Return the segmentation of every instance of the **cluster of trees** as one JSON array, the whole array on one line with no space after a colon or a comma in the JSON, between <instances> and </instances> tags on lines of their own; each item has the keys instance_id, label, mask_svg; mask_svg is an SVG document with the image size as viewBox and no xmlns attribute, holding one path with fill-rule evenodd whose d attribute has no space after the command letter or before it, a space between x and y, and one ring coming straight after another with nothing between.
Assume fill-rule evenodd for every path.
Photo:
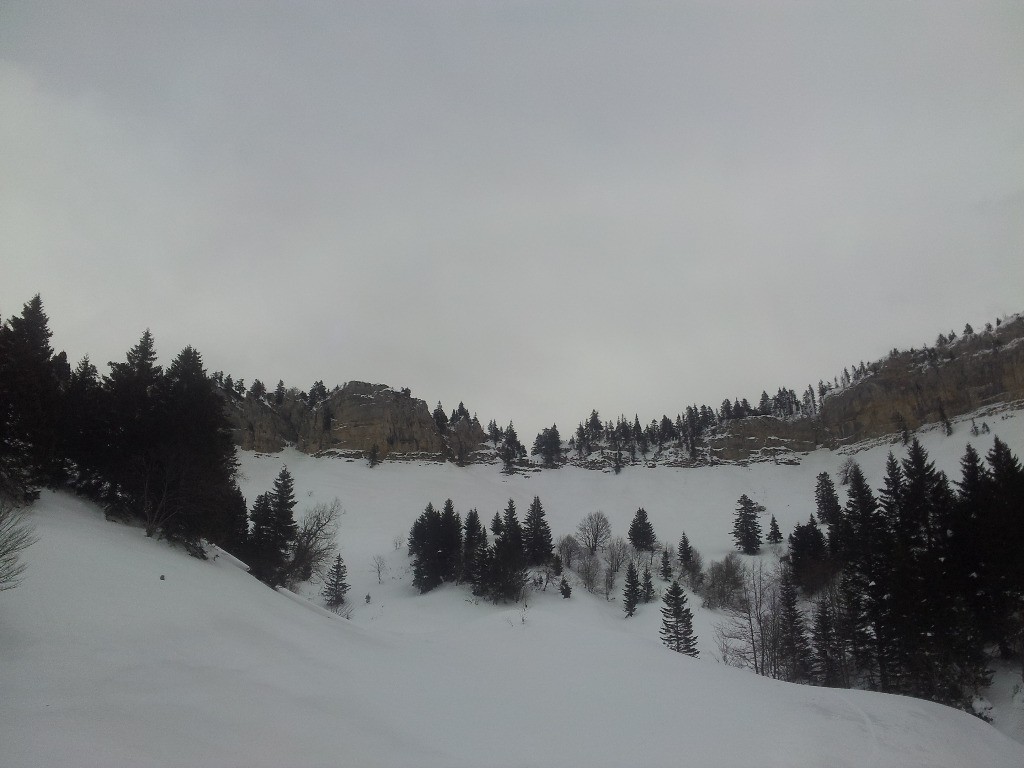
<instances>
[{"instance_id":1,"label":"cluster of trees","mask_svg":"<svg viewBox=\"0 0 1024 768\"><path fill-rule=\"evenodd\" d=\"M511 498L503 512L496 512L489 526L494 539L492 544L476 509L468 510L464 523L450 498L439 512L431 502L413 524L408 541L409 554L413 559L413 585L423 594L444 583L469 583L474 594L497 602L516 601L522 598L531 568L545 568L554 561L552 536L540 498L534 497L524 523L520 523L514 502ZM560 564L556 564L556 575L560 574Z\"/></svg>"},{"instance_id":2,"label":"cluster of trees","mask_svg":"<svg viewBox=\"0 0 1024 768\"><path fill-rule=\"evenodd\" d=\"M191 554L204 557L203 541L211 542L249 562L255 575L270 584L291 584L322 575L334 551L339 503L316 506L297 522L294 517L295 498L292 478L285 467L269 492L255 499L251 516L236 482L235 449L224 410L224 396L244 396L244 382L233 383L230 376L206 374L201 356L192 346L185 347L166 369L157 364L155 341L148 329L120 362L109 362L109 374L102 376L87 355L72 370L64 353L53 354L48 318L38 295L25 304L21 313L0 324L0 497L23 503L38 497L40 487L69 488L100 503L110 517L142 522L147 532L183 544ZM262 384L254 381L254 389L263 396ZM25 545L25 535L15 540Z\"/></svg>"},{"instance_id":3,"label":"cluster of trees","mask_svg":"<svg viewBox=\"0 0 1024 768\"><path fill-rule=\"evenodd\" d=\"M998 437L985 460L969 445L961 461L961 479L953 484L934 464L918 441L912 441L903 460L888 456L882 489L874 493L856 462L846 467L847 501L842 505L829 474L818 475L815 491L816 513L789 535L789 553L774 571L759 562L748 568L734 555L710 566L701 586L707 606L726 609L728 619L717 631L722 658L766 675L833 686L856 686L925 698L968 709L972 696L991 679L986 647L998 648L1004 658L1019 656L1024 649L1024 569L1019 554L1024 544L1024 468ZM813 615L805 617L798 606L800 593L813 600Z\"/></svg>"},{"instance_id":4,"label":"cluster of trees","mask_svg":"<svg viewBox=\"0 0 1024 768\"><path fill-rule=\"evenodd\" d=\"M69 486L103 504L109 515L142 520L149 535L159 534L194 548L205 538L236 552L247 533L246 504L235 482L235 452L218 389L205 372L200 354L192 347L183 348L166 370L157 364L154 340L148 329L122 362L109 363L109 374L102 377L86 355L72 371L63 352L55 355L50 345L49 322L38 294L0 329L0 493L24 502L37 497L39 488Z\"/></svg>"}]
</instances>

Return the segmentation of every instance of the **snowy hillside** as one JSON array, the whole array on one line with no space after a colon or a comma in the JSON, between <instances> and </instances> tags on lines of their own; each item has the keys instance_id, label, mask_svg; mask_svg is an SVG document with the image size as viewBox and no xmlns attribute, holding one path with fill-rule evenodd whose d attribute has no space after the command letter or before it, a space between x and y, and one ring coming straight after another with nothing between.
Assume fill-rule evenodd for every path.
<instances>
[{"instance_id":1,"label":"snowy hillside","mask_svg":"<svg viewBox=\"0 0 1024 768\"><path fill-rule=\"evenodd\" d=\"M475 604L467 588L445 587L422 597L413 590L404 538L425 504L452 498L461 513L475 506L485 522L512 497L522 515L535 494L541 498L556 538L572 531L585 514L600 508L610 517L615 535L623 535L638 506L645 507L660 539L675 543L684 530L708 563L731 550L732 512L744 492L776 516L785 535L813 511L814 478L820 471L834 472L847 456L818 450L797 466L764 464L687 469L628 467L619 475L569 468L507 478L494 466L388 464L377 466L288 452L274 455L242 454L241 485L249 501L270 487L283 462L294 474L299 510L338 497L344 509L338 543L349 569L349 618L329 617L274 592L222 557L203 562L144 536L139 529L108 523L96 508L64 494L44 494L31 515L40 539L28 552L25 584L0 597L0 763L12 766L610 765L789 766L1016 766L1024 765L1024 745L1007 737L1023 721L1009 690L994 691L996 727L939 705L902 697L785 684L716 663L712 627L717 618L690 595L702 657L693 659L666 650L658 640L659 604L642 605L634 619L624 619L621 604L576 588L568 601L552 589L533 593L524 605ZM971 438L962 422L950 438L935 429L921 437L933 460L954 479L968 438L984 455L993 435ZM1019 457L1024 451L1024 414L989 417L989 424ZM887 450L902 456L902 446L881 445L855 454L874 488L879 486ZM383 555L388 569L380 585L371 560Z\"/></svg>"}]
</instances>

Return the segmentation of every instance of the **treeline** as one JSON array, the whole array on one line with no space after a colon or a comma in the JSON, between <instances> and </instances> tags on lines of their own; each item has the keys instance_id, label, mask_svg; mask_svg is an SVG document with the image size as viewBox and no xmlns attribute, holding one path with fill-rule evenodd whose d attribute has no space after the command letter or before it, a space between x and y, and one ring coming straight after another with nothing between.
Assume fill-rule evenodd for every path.
<instances>
[{"instance_id":1,"label":"treeline","mask_svg":"<svg viewBox=\"0 0 1024 768\"><path fill-rule=\"evenodd\" d=\"M244 395L244 383L206 374L201 356L192 346L185 347L165 370L158 364L154 338L147 329L121 362L109 362L109 373L102 376L87 355L72 370L64 353L53 354L48 318L38 294L16 315L0 325L0 495L23 504L38 497L41 487L68 488L101 504L108 517L141 522L149 536L158 535L183 545L194 555L204 557L203 541L216 544L249 563L255 576L272 585L296 583L324 573L334 549L339 504L317 505L296 522L293 480L285 467L270 490L256 499L250 514L236 480L235 448L224 411L225 394Z\"/></svg>"},{"instance_id":2,"label":"treeline","mask_svg":"<svg viewBox=\"0 0 1024 768\"><path fill-rule=\"evenodd\" d=\"M652 574L655 553L660 551L660 564L657 571L662 580L671 583L663 594L661 637L664 644L675 651L696 657L698 652L686 595L675 576L674 559L666 545L660 545L644 508L639 508L628 530L628 540L612 536L610 521L602 511L589 513L578 525L576 535L566 535L554 544L541 499L535 495L523 523L519 521L514 500L510 499L504 511L496 512L490 523L493 544L476 508L468 510L464 521L449 498L440 511L430 502L409 531L408 550L413 560L413 585L423 594L445 583L470 585L473 595L496 602L517 602L523 599L529 586L545 590L554 577L563 598L570 598L573 590L568 577L591 593L600 590L609 601L616 588L618 575L625 569L623 607L627 617L634 616L640 604L654 602L656 595ZM684 575L700 570L700 559L683 533L678 552Z\"/></svg>"},{"instance_id":3,"label":"treeline","mask_svg":"<svg viewBox=\"0 0 1024 768\"><path fill-rule=\"evenodd\" d=\"M769 676L839 687L860 687L930 699L969 710L974 695L991 680L989 647L1005 658L1021 658L1024 641L1024 468L998 437L985 460L969 445L961 461L961 479L953 484L934 464L918 441L912 441L902 462L889 453L882 489L873 492L855 461L844 464L839 478L848 488L844 506L828 473L818 475L815 491L816 512L788 536L788 550L775 570L760 561L745 565L733 554L691 582L705 597L705 605L726 610L727 620L718 627L719 651L725 660ZM734 540L744 554L758 554L762 541L756 515L765 510L742 496L735 515ZM797 589L814 602L812 616L806 617L797 605ZM773 517L768 542L782 542Z\"/></svg>"},{"instance_id":4,"label":"treeline","mask_svg":"<svg viewBox=\"0 0 1024 768\"><path fill-rule=\"evenodd\" d=\"M165 370L157 364L154 340L148 329L122 361L109 363L109 373L102 377L87 355L72 370L64 353L53 354L48 318L38 294L0 328L0 491L22 502L38 496L39 488L68 486L102 504L110 516L142 520L149 536L158 532L170 539L193 545L206 538L236 552L247 536L246 503L235 482L235 452L220 398L204 369L199 352L186 346Z\"/></svg>"}]
</instances>

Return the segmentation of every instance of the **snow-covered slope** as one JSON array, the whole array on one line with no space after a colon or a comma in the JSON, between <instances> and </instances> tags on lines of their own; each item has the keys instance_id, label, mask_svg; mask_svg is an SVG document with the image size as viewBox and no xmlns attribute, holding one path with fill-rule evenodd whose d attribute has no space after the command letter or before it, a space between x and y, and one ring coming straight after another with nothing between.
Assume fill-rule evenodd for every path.
<instances>
[{"instance_id":1,"label":"snow-covered slope","mask_svg":"<svg viewBox=\"0 0 1024 768\"><path fill-rule=\"evenodd\" d=\"M486 521L512 497L522 513L535 494L541 496L556 536L570 532L588 511L603 509L621 536L638 506L645 506L659 536L674 543L684 529L708 561L729 551L732 511L741 492L765 504L786 533L813 511L814 476L835 469L844 457L821 450L798 466L713 467L693 470L626 468L620 476L568 469L508 478L492 467L392 464L376 467L303 455L243 456L243 488L250 499L268 488L284 462L295 475L299 509L337 496L344 506L339 541L352 585L350 619L328 617L261 585L224 557L202 562L143 536L140 530L106 522L96 508L63 494L45 494L31 514L41 540L28 551L25 584L0 596L0 764L14 766L128 766L498 765L1021 766L1024 746L970 715L910 698L784 684L723 666L714 660L710 613L694 606L702 657L695 660L667 651L658 641L658 605L642 606L636 618L625 620L619 604L577 589L567 601L552 590L531 594L526 607L474 604L467 590L450 586L421 597L411 587L403 539L425 503L451 497L461 512L475 506ZM954 478L967 434L962 424L951 438L934 431L923 436L933 459ZM989 423L1019 456L1024 448L1024 418L1015 414ZM888 446L877 446L855 456L877 487ZM384 555L389 569L380 585L370 560ZM997 710L997 724L1014 724L1013 713ZM985 453L991 436L972 439Z\"/></svg>"}]
</instances>

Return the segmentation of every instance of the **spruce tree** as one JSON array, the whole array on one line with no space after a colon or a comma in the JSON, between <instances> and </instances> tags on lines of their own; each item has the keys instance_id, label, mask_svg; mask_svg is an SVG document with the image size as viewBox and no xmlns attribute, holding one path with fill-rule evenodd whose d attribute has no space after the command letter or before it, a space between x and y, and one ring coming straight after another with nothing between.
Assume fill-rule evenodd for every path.
<instances>
[{"instance_id":1,"label":"spruce tree","mask_svg":"<svg viewBox=\"0 0 1024 768\"><path fill-rule=\"evenodd\" d=\"M637 511L629 527L628 534L628 538L634 549L640 552L649 552L653 553L657 546L657 539L652 525L649 520L645 509L641 507Z\"/></svg>"},{"instance_id":2,"label":"spruce tree","mask_svg":"<svg viewBox=\"0 0 1024 768\"><path fill-rule=\"evenodd\" d=\"M487 546L487 534L480 520L478 511L474 508L467 512L464 523L464 528L462 562L462 580L473 585L477 580L477 556L480 545Z\"/></svg>"},{"instance_id":3,"label":"spruce tree","mask_svg":"<svg viewBox=\"0 0 1024 768\"><path fill-rule=\"evenodd\" d=\"M294 493L294 480L286 466L283 466L274 482L270 497L274 518L274 545L280 552L283 561L297 536L298 529L294 516L294 508L296 504L296 499Z\"/></svg>"},{"instance_id":4,"label":"spruce tree","mask_svg":"<svg viewBox=\"0 0 1024 768\"><path fill-rule=\"evenodd\" d=\"M677 559L684 570L688 569L692 559L693 550L687 536L684 531L681 535L677 550Z\"/></svg>"},{"instance_id":5,"label":"spruce tree","mask_svg":"<svg viewBox=\"0 0 1024 768\"><path fill-rule=\"evenodd\" d=\"M644 603L652 602L654 598L654 589L650 567L645 565L643 573L641 591L641 598Z\"/></svg>"},{"instance_id":6,"label":"spruce tree","mask_svg":"<svg viewBox=\"0 0 1024 768\"><path fill-rule=\"evenodd\" d=\"M892 690L895 680L894 650L889 593L889 580L892 564L889 560L891 545L887 529L878 508L878 503L859 466L855 462L850 469L848 499L844 513L851 535L847 551L847 564L843 572L841 586L847 636L855 664L863 673L869 686L885 691Z\"/></svg>"},{"instance_id":7,"label":"spruce tree","mask_svg":"<svg viewBox=\"0 0 1024 768\"><path fill-rule=\"evenodd\" d=\"M782 679L792 682L809 682L812 676L811 663L812 656L806 634L803 612L799 609L796 582L791 568L782 566L779 580L779 667Z\"/></svg>"},{"instance_id":8,"label":"spruce tree","mask_svg":"<svg viewBox=\"0 0 1024 768\"><path fill-rule=\"evenodd\" d=\"M783 538L781 532L779 529L775 516L773 514L770 521L769 532L765 540L770 544L775 545L782 543Z\"/></svg>"},{"instance_id":9,"label":"spruce tree","mask_svg":"<svg viewBox=\"0 0 1024 768\"><path fill-rule=\"evenodd\" d=\"M495 601L510 600L514 602L520 599L526 580L526 559L522 528L517 517L514 500L510 499L501 519L501 533L496 537L494 547L494 558L492 568L492 596Z\"/></svg>"},{"instance_id":10,"label":"spruce tree","mask_svg":"<svg viewBox=\"0 0 1024 768\"><path fill-rule=\"evenodd\" d=\"M687 598L677 581L673 581L665 593L663 599L664 604L661 611L663 619L660 633L663 643L672 650L681 653L694 657L698 657L697 638L693 633L692 620L692 614L687 604Z\"/></svg>"},{"instance_id":11,"label":"spruce tree","mask_svg":"<svg viewBox=\"0 0 1024 768\"><path fill-rule=\"evenodd\" d=\"M733 529L733 536L736 546L742 553L750 555L756 554L760 551L761 539L761 529L757 514L763 511L763 507L753 501L743 493L738 501Z\"/></svg>"},{"instance_id":12,"label":"spruce tree","mask_svg":"<svg viewBox=\"0 0 1024 768\"><path fill-rule=\"evenodd\" d=\"M545 517L545 513L539 497L535 496L529 508L523 529L526 564L530 566L542 566L550 562L553 550L553 544L551 531Z\"/></svg>"},{"instance_id":13,"label":"spruce tree","mask_svg":"<svg viewBox=\"0 0 1024 768\"><path fill-rule=\"evenodd\" d=\"M60 473L60 458L57 451L59 440L57 417L60 412L60 385L50 342L52 336L39 294L23 305L21 316L14 316L5 324L0 324L0 492L24 501L37 498L39 486L56 481Z\"/></svg>"},{"instance_id":14,"label":"spruce tree","mask_svg":"<svg viewBox=\"0 0 1024 768\"><path fill-rule=\"evenodd\" d=\"M668 549L664 548L662 551L661 562L659 572L660 577L665 581L671 580L673 575L671 560Z\"/></svg>"},{"instance_id":15,"label":"spruce tree","mask_svg":"<svg viewBox=\"0 0 1024 768\"><path fill-rule=\"evenodd\" d=\"M828 472L822 472L816 478L815 499L818 518L823 524L831 526L836 524L840 521L842 514L842 508L833 482Z\"/></svg>"},{"instance_id":16,"label":"spruce tree","mask_svg":"<svg viewBox=\"0 0 1024 768\"><path fill-rule=\"evenodd\" d=\"M282 569L284 562L281 551L276 545L276 530L273 506L269 493L259 494L254 502L251 514L252 527L249 546L249 564L255 577L273 586L277 575Z\"/></svg>"},{"instance_id":17,"label":"spruce tree","mask_svg":"<svg viewBox=\"0 0 1024 768\"><path fill-rule=\"evenodd\" d=\"M623 595L623 606L627 617L632 617L641 598L641 592L639 579L635 563L631 560L628 564Z\"/></svg>"},{"instance_id":18,"label":"spruce tree","mask_svg":"<svg viewBox=\"0 0 1024 768\"><path fill-rule=\"evenodd\" d=\"M332 609L336 609L344 604L346 592L351 588L346 582L347 574L347 568L340 554L338 554L333 565L328 573L321 594L324 598L327 606Z\"/></svg>"}]
</instances>

